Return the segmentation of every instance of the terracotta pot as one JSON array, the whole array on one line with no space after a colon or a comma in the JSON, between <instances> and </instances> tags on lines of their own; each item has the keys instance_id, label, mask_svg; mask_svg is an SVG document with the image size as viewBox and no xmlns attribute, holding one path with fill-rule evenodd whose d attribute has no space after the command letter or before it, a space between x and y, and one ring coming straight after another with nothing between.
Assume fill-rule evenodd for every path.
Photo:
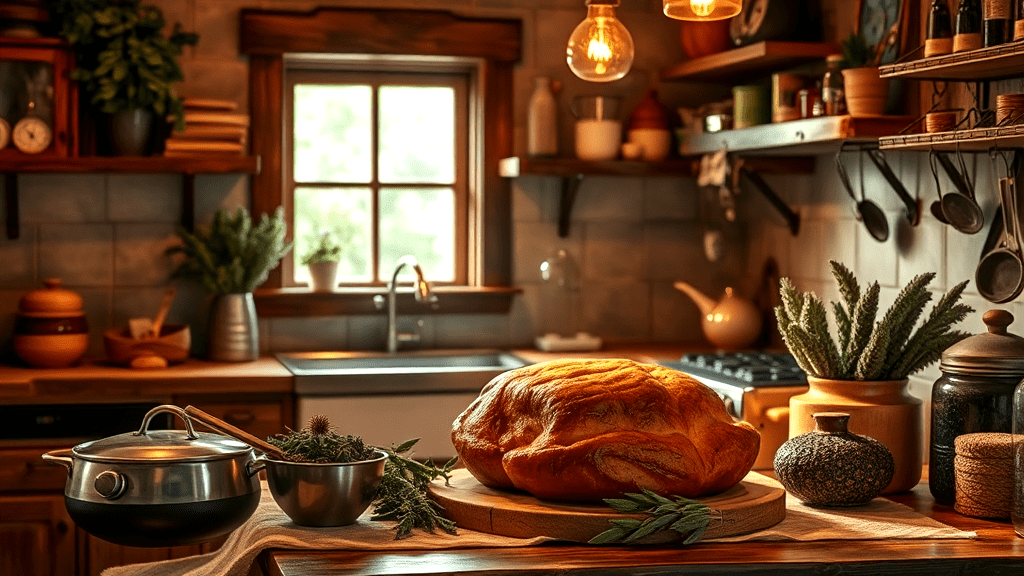
<instances>
[{"instance_id":1,"label":"terracotta pot","mask_svg":"<svg viewBox=\"0 0 1024 576\"><path fill-rule=\"evenodd\" d=\"M889 80L880 78L878 67L863 67L842 70L846 104L849 115L857 117L872 116L879 116L884 114L889 90Z\"/></svg>"},{"instance_id":2,"label":"terracotta pot","mask_svg":"<svg viewBox=\"0 0 1024 576\"><path fill-rule=\"evenodd\" d=\"M19 302L19 311L15 319L13 342L15 351L22 360L35 367L52 368L66 367L76 363L82 358L89 345L88 323L83 310L83 300L77 293L61 288L60 279L48 279L44 281L46 288L27 292Z\"/></svg>"},{"instance_id":3,"label":"terracotta pot","mask_svg":"<svg viewBox=\"0 0 1024 576\"><path fill-rule=\"evenodd\" d=\"M697 58L726 51L733 47L730 31L730 19L712 21L692 21L684 20L680 21L680 45L685 55L691 59Z\"/></svg>"},{"instance_id":4,"label":"terracotta pot","mask_svg":"<svg viewBox=\"0 0 1024 576\"><path fill-rule=\"evenodd\" d=\"M923 454L923 417L922 402L907 392L908 379L888 381L846 381L823 379L808 376L808 392L790 398L789 438L815 430L813 414L823 412L841 412L850 414L849 432L876 439L888 448L895 462L895 471L892 480L882 493L889 494L910 490L918 484L922 476Z\"/></svg>"}]
</instances>

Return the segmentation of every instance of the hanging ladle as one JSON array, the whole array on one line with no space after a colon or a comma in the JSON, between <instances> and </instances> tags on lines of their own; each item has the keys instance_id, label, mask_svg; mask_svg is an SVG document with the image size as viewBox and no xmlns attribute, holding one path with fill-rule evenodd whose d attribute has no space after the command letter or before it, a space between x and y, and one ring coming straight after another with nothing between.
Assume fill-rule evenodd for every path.
<instances>
[{"instance_id":1,"label":"hanging ladle","mask_svg":"<svg viewBox=\"0 0 1024 576\"><path fill-rule=\"evenodd\" d=\"M941 186L936 165L937 153L933 150L929 150L929 162L932 174L936 185L936 189L938 196L938 200L934 201L930 206L930 210L933 216L940 222L948 225L949 223L944 214L941 207L942 195Z\"/></svg>"},{"instance_id":2,"label":"hanging ladle","mask_svg":"<svg viewBox=\"0 0 1024 576\"><path fill-rule=\"evenodd\" d=\"M956 143L956 155L963 184L966 190L957 185L957 191L948 193L942 196L941 203L942 211L946 219L953 228L965 234L974 234L980 231L984 226L984 213L974 197L974 187L970 180L959 145L959 139ZM955 178L954 183L958 183Z\"/></svg>"},{"instance_id":3,"label":"hanging ladle","mask_svg":"<svg viewBox=\"0 0 1024 576\"><path fill-rule=\"evenodd\" d=\"M861 161L861 197L859 201L854 193L846 168L841 157L843 153L843 147L841 146L835 157L836 167L842 183L848 194L855 201L858 220L863 221L870 235L879 242L885 242L889 235L889 228L887 219L883 210L876 204L865 197L863 182L863 150L859 157Z\"/></svg>"},{"instance_id":4,"label":"hanging ladle","mask_svg":"<svg viewBox=\"0 0 1024 576\"><path fill-rule=\"evenodd\" d=\"M987 300L994 303L1004 303L1012 301L1019 295L1024 287L1024 260L1022 260L1015 182L1010 173L1009 163L1002 157L1007 169L1008 177L999 179L1000 200L1004 223L1004 243L983 256L976 271L976 283L979 293Z\"/></svg>"}]
</instances>

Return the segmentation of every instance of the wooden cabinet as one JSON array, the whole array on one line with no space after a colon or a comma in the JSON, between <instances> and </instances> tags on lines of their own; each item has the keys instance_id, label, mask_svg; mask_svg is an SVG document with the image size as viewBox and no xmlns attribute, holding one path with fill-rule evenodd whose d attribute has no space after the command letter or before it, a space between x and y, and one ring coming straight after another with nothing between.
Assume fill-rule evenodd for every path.
<instances>
[{"instance_id":1,"label":"wooden cabinet","mask_svg":"<svg viewBox=\"0 0 1024 576\"><path fill-rule=\"evenodd\" d=\"M222 544L226 537L198 545L161 548L139 548L119 546L94 537L77 528L65 509L63 497L67 476L65 468L45 463L40 456L45 452L74 446L84 439L60 439L40 441L18 440L0 440L0 575L37 576L97 576L108 567L178 558L213 551ZM290 393L221 393L215 394L181 393L158 400L183 406L193 404L259 437L264 437L282 432L293 425L293 401ZM110 434L123 433L131 430L120 430Z\"/></svg>"}]
</instances>

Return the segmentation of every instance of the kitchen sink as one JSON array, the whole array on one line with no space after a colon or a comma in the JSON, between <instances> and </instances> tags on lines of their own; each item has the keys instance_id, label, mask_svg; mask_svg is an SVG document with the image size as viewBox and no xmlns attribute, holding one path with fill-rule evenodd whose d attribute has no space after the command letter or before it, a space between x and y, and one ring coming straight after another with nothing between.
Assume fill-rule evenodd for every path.
<instances>
[{"instance_id":1,"label":"kitchen sink","mask_svg":"<svg viewBox=\"0 0 1024 576\"><path fill-rule=\"evenodd\" d=\"M506 351L479 349L466 350L438 350L403 352L392 354L372 352L293 352L276 354L277 359L295 376L296 393L303 396L350 394L465 392L477 392L495 376L509 370L527 365L527 361Z\"/></svg>"}]
</instances>

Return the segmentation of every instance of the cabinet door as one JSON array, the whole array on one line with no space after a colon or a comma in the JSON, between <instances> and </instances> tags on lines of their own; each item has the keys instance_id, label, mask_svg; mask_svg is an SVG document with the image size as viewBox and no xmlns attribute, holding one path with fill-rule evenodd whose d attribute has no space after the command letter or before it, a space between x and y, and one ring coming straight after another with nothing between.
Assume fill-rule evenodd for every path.
<instances>
[{"instance_id":1,"label":"cabinet door","mask_svg":"<svg viewBox=\"0 0 1024 576\"><path fill-rule=\"evenodd\" d=\"M62 495L41 496L0 496L0 574L26 576L74 576L76 572L75 549L75 532L72 522L65 509Z\"/></svg>"}]
</instances>

